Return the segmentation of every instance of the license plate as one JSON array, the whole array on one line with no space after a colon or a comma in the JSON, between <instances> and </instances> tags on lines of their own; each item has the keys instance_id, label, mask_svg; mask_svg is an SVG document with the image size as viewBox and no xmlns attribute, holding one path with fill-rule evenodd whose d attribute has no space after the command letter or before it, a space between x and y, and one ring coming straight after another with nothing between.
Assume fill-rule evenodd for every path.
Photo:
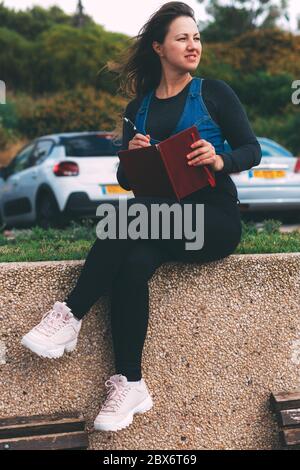
<instances>
[{"instance_id":1,"label":"license plate","mask_svg":"<svg viewBox=\"0 0 300 470\"><path fill-rule=\"evenodd\" d=\"M267 178L273 179L274 178L281 178L286 176L286 171L282 170L253 170L253 175L254 177Z\"/></svg>"},{"instance_id":2,"label":"license plate","mask_svg":"<svg viewBox=\"0 0 300 470\"><path fill-rule=\"evenodd\" d=\"M128 191L124 189L119 185L108 185L104 186L105 189L107 194L117 194L124 193L129 194L129 191Z\"/></svg>"}]
</instances>

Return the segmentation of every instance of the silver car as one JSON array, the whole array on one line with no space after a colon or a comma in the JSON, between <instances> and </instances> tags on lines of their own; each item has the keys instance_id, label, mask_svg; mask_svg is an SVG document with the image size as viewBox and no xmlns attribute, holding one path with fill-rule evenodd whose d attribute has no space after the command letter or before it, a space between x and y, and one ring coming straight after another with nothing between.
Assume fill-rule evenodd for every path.
<instances>
[{"instance_id":1,"label":"silver car","mask_svg":"<svg viewBox=\"0 0 300 470\"><path fill-rule=\"evenodd\" d=\"M230 175L237 188L241 211L294 210L300 209L300 159L292 155L292 153L274 141L267 138L257 137L262 149L262 158L260 164L247 171L236 173ZM225 143L225 149L230 150L228 143Z\"/></svg>"}]
</instances>

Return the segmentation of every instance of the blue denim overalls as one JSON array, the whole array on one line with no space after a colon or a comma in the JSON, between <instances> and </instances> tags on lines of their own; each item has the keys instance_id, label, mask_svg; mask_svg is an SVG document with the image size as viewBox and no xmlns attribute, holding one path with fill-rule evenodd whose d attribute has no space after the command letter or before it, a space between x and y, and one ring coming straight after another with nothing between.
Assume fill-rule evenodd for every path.
<instances>
[{"instance_id":1,"label":"blue denim overalls","mask_svg":"<svg viewBox=\"0 0 300 470\"><path fill-rule=\"evenodd\" d=\"M202 87L203 79L195 77L190 82L189 91L184 108L183 112L175 128L170 135L173 135L185 129L194 125L197 127L201 137L211 143L215 148L217 154L224 152L224 138L220 128L212 119L204 103L202 96ZM145 95L143 99L140 107L136 115L135 122L136 127L142 133L146 135L147 133L145 128L149 106L150 102L155 90L152 90ZM150 143L152 145L159 143L161 141L151 138Z\"/></svg>"}]
</instances>

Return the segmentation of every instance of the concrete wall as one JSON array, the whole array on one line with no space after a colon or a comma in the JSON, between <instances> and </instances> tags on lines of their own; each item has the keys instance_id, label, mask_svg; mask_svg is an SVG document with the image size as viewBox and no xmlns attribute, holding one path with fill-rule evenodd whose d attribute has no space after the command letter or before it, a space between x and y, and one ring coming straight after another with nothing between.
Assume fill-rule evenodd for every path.
<instances>
[{"instance_id":1,"label":"concrete wall","mask_svg":"<svg viewBox=\"0 0 300 470\"><path fill-rule=\"evenodd\" d=\"M117 433L90 432L90 449L269 449L278 447L278 431L268 407L269 392L296 390L300 385L300 253L267 255L232 255L224 260L202 265L177 263L165 263L155 274L150 283L150 321L144 353L144 376L154 400L154 409L143 415L136 415L132 426ZM90 311L84 321L78 346L75 352L57 360L41 359L20 346L21 336L37 323L44 312L49 309L55 300L62 300L74 284L84 262L65 262L5 263L0 265L0 355L1 393L0 416L41 414L78 409L82 411L90 429L105 396L104 381L114 373L109 320L109 297L103 297Z\"/></svg>"}]
</instances>

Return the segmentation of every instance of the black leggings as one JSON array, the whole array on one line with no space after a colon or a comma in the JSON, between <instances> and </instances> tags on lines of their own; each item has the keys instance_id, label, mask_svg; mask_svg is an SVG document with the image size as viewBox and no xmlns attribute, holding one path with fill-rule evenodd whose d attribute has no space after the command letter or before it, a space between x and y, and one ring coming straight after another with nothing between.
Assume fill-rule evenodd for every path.
<instances>
[{"instance_id":1,"label":"black leggings","mask_svg":"<svg viewBox=\"0 0 300 470\"><path fill-rule=\"evenodd\" d=\"M141 367L143 347L148 326L149 308L149 300L148 281L159 266L168 261L205 262L223 258L232 253L240 242L241 234L241 223L239 209L235 200L225 194L222 198L214 201L196 201L204 204L204 244L201 250L185 250L186 239L162 239L160 234L160 239L101 239L97 238L88 255L76 285L65 301L75 316L80 319L87 313L92 306L100 297L109 293L111 297L111 327L115 360L116 373L124 375L131 381L141 380ZM154 198L139 198L128 199L128 207L134 203L144 203L149 209L152 203L166 203L171 206L175 201L170 199ZM181 200L182 207L187 202L191 205L191 200ZM193 201L193 210L197 202Z\"/></svg>"}]
</instances>

